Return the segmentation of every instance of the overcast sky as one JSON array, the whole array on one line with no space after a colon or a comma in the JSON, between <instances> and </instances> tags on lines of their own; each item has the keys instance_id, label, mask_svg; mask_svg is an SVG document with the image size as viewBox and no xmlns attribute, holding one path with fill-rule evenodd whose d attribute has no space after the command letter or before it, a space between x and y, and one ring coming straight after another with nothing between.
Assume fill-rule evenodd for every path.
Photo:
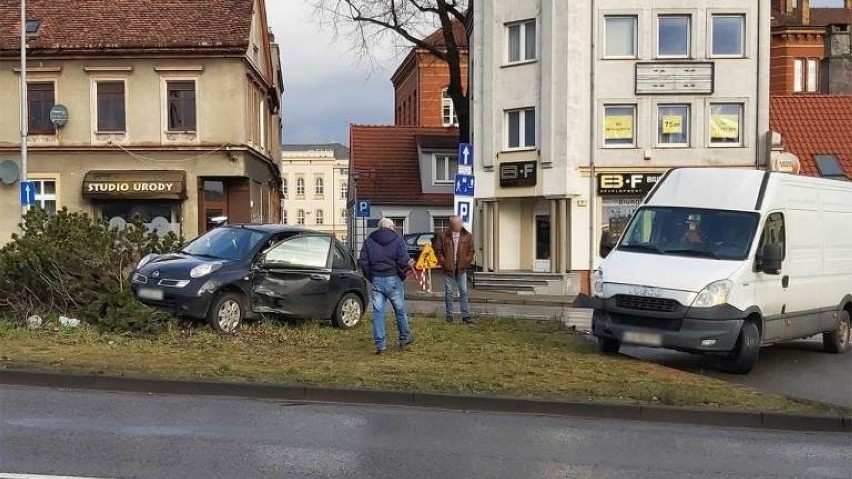
<instances>
[{"instance_id":1,"label":"overcast sky","mask_svg":"<svg viewBox=\"0 0 852 479\"><path fill-rule=\"evenodd\" d=\"M311 0L268 0L267 5L270 24L281 46L285 87L283 103L285 143L315 143L337 142L348 144L349 123L376 124L388 124L393 122L393 90L389 79L401 57L398 49L394 49L387 45L374 48L375 65L371 66L366 62L358 60L350 50L351 44L344 35L335 40L332 28L321 26L315 18ZM843 0L812 0L813 6L842 6Z\"/></svg>"}]
</instances>

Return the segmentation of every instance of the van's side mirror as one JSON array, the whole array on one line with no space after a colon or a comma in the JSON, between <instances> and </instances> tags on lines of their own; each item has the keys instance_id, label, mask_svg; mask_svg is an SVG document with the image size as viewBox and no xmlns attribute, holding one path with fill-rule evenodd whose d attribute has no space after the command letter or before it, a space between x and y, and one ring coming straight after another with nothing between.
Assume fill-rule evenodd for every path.
<instances>
[{"instance_id":1,"label":"van's side mirror","mask_svg":"<svg viewBox=\"0 0 852 479\"><path fill-rule=\"evenodd\" d=\"M608 232L604 232L601 237L599 248L599 254L602 258L606 258L612 251L616 247L617 239L612 234Z\"/></svg>"},{"instance_id":2,"label":"van's side mirror","mask_svg":"<svg viewBox=\"0 0 852 479\"><path fill-rule=\"evenodd\" d=\"M777 275L781 273L784 252L781 244L766 244L763 248L760 258L760 270L766 274Z\"/></svg>"}]
</instances>

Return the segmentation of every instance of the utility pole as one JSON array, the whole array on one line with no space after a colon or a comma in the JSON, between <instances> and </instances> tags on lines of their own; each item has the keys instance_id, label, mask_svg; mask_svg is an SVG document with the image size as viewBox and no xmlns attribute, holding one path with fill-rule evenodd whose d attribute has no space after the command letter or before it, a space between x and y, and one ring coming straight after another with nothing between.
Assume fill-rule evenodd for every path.
<instances>
[{"instance_id":1,"label":"utility pole","mask_svg":"<svg viewBox=\"0 0 852 479\"><path fill-rule=\"evenodd\" d=\"M21 154L20 182L26 182L28 177L27 168L28 151L27 149L28 127L28 108L27 85L27 68L26 45L26 0L21 0L20 46L21 94L20 112ZM29 205L22 204L22 215L26 214Z\"/></svg>"}]
</instances>

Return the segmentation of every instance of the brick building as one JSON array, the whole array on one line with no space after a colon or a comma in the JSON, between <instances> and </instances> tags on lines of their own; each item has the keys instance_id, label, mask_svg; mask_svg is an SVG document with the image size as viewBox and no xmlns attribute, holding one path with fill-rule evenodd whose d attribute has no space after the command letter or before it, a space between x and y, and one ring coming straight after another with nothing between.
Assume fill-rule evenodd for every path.
<instances>
[{"instance_id":1,"label":"brick building","mask_svg":"<svg viewBox=\"0 0 852 479\"><path fill-rule=\"evenodd\" d=\"M814 94L824 92L822 67L825 54L826 29L829 25L852 23L852 0L845 0L842 8L816 8L811 6L810 0L772 0L771 79L771 95L806 94Z\"/></svg>"}]
</instances>

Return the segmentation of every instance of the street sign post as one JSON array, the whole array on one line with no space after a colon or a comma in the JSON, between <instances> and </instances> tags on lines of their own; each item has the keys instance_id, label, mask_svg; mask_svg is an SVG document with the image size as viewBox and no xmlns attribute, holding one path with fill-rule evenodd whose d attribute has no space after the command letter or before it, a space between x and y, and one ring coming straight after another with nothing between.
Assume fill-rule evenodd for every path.
<instances>
[{"instance_id":1,"label":"street sign post","mask_svg":"<svg viewBox=\"0 0 852 479\"><path fill-rule=\"evenodd\" d=\"M455 176L454 195L454 212L462 221L465 227L468 231L472 231L473 225L475 182L474 176L465 174L459 174Z\"/></svg>"},{"instance_id":2,"label":"street sign post","mask_svg":"<svg viewBox=\"0 0 852 479\"><path fill-rule=\"evenodd\" d=\"M32 205L36 203L36 186L34 182L28 181L21 181L20 184L20 201L22 206L28 206Z\"/></svg>"},{"instance_id":3,"label":"street sign post","mask_svg":"<svg viewBox=\"0 0 852 479\"><path fill-rule=\"evenodd\" d=\"M357 218L369 218L371 215L371 204L370 200L358 200L356 214Z\"/></svg>"},{"instance_id":4,"label":"street sign post","mask_svg":"<svg viewBox=\"0 0 852 479\"><path fill-rule=\"evenodd\" d=\"M471 175L473 174L474 157L474 151L472 145L466 143L462 143L459 145L458 158L458 171L460 174Z\"/></svg>"}]
</instances>

